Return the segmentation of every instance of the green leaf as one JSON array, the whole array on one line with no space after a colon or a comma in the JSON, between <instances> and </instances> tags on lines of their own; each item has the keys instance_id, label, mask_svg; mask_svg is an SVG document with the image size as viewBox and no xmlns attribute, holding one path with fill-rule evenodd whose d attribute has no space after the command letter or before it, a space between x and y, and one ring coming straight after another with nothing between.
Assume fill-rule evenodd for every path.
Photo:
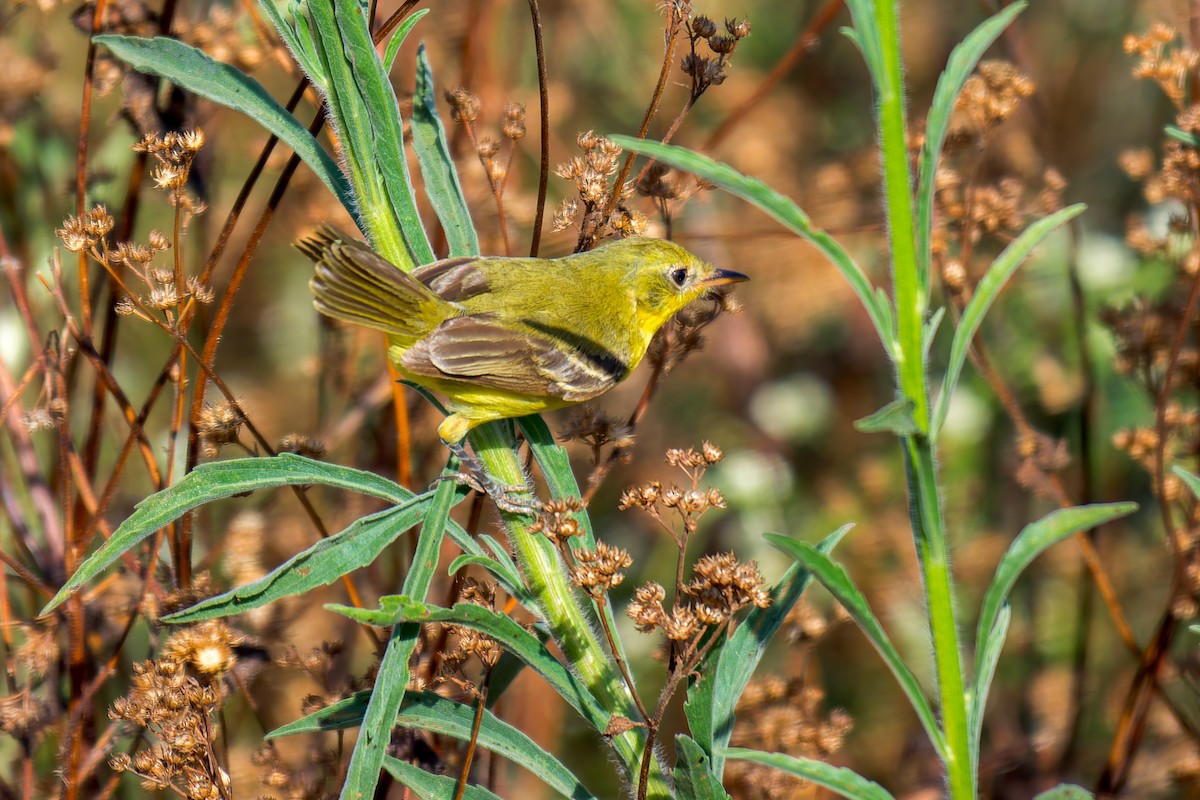
<instances>
[{"instance_id":1,"label":"green leaf","mask_svg":"<svg viewBox=\"0 0 1200 800\"><path fill-rule=\"evenodd\" d=\"M431 68L423 42L418 49L416 84L412 117L412 129L413 145L424 181L426 194L445 231L451 257L479 255L480 247L436 106L436 94Z\"/></svg>"},{"instance_id":2,"label":"green leaf","mask_svg":"<svg viewBox=\"0 0 1200 800\"><path fill-rule=\"evenodd\" d=\"M826 232L815 227L808 215L787 198L771 189L759 180L743 175L731 167L684 148L611 133L608 138L626 149L643 154L700 177L753 204L817 248L842 273L866 310L880 338L890 350L894 337L885 313L880 309L868 278L840 244Z\"/></svg>"},{"instance_id":3,"label":"green leaf","mask_svg":"<svg viewBox=\"0 0 1200 800\"><path fill-rule=\"evenodd\" d=\"M920 432L913 415L914 409L913 403L907 397L893 401L872 414L854 422L854 426L858 431L866 433L891 432L898 436L910 436Z\"/></svg>"},{"instance_id":4,"label":"green leaf","mask_svg":"<svg viewBox=\"0 0 1200 800\"><path fill-rule=\"evenodd\" d=\"M722 787L720 776L713 771L710 758L702 748L690 737L680 733L676 738L676 750L677 756L674 773L675 796L689 800L726 800L729 796Z\"/></svg>"},{"instance_id":5,"label":"green leaf","mask_svg":"<svg viewBox=\"0 0 1200 800\"><path fill-rule=\"evenodd\" d=\"M289 12L291 20L285 17L274 0L258 0L258 6L270 19L275 30L305 74L316 79L319 84L325 81L320 69L320 65L305 27L297 33L298 29L305 21L302 13L298 14L298 0L293 0L289 4Z\"/></svg>"},{"instance_id":6,"label":"green leaf","mask_svg":"<svg viewBox=\"0 0 1200 800\"><path fill-rule=\"evenodd\" d=\"M967 357L971 343L988 310L1005 284L1031 251L1059 226L1082 213L1087 206L1077 204L1063 209L1032 224L997 257L977 286L974 294L964 310L962 317L953 337L950 357L938 399L931 428L931 435L936 436L944 423L951 399Z\"/></svg>"},{"instance_id":7,"label":"green leaf","mask_svg":"<svg viewBox=\"0 0 1200 800\"><path fill-rule=\"evenodd\" d=\"M313 40L326 80L321 86L346 165L366 233L379 254L407 272L415 265L432 262L433 256L420 221L407 173L397 101L357 3L335 3L331 0L311 0L306 4Z\"/></svg>"},{"instance_id":8,"label":"green leaf","mask_svg":"<svg viewBox=\"0 0 1200 800\"><path fill-rule=\"evenodd\" d=\"M283 597L296 595L333 582L345 574L373 563L381 551L419 522L431 504L433 493L427 492L404 504L356 520L339 533L323 539L286 561L263 578L199 602L188 608L163 617L164 622L177 624L235 615L267 604ZM455 503L466 497L466 487L460 487L460 493Z\"/></svg>"},{"instance_id":9,"label":"green leaf","mask_svg":"<svg viewBox=\"0 0 1200 800\"><path fill-rule=\"evenodd\" d=\"M1036 796L1033 800L1092 800L1093 794L1085 789L1075 785L1064 784L1041 793Z\"/></svg>"},{"instance_id":10,"label":"green leaf","mask_svg":"<svg viewBox=\"0 0 1200 800\"><path fill-rule=\"evenodd\" d=\"M733 729L736 704L749 682L769 643L810 582L812 574L797 563L792 564L770 591L771 603L766 609L753 608L724 643L718 646L708 658L706 667L700 670L700 677L689 689L685 709L691 734L700 748L711 757L713 775L723 776L724 758L720 751L729 741ZM817 547L822 553L831 552L853 525L847 524L825 538Z\"/></svg>"},{"instance_id":11,"label":"green leaf","mask_svg":"<svg viewBox=\"0 0 1200 800\"><path fill-rule=\"evenodd\" d=\"M92 40L106 47L116 56L139 71L165 78L186 90L249 116L293 149L333 193L352 216L359 218L345 177L333 159L299 121L274 99L261 84L238 69L217 61L198 49L167 37L148 38L116 35L98 35Z\"/></svg>"},{"instance_id":12,"label":"green leaf","mask_svg":"<svg viewBox=\"0 0 1200 800\"><path fill-rule=\"evenodd\" d=\"M200 465L173 485L137 503L135 512L123 522L103 546L86 559L42 611L43 615L52 612L75 591L110 565L123 554L193 508L215 500L256 490L287 485L321 484L382 498L398 504L408 501L414 495L395 483L371 473L289 454L276 456L236 459Z\"/></svg>"},{"instance_id":13,"label":"green leaf","mask_svg":"<svg viewBox=\"0 0 1200 800\"><path fill-rule=\"evenodd\" d=\"M364 716L364 720L348 766L340 797L346 800L363 797L373 797L390 738L392 723L399 711L409 679L409 661L416 647L420 632L419 624L400 624L394 628L389 639ZM403 590L413 597L424 598L427 594L436 569L450 510L460 489L453 481L443 481L438 486L421 532L412 562L404 581ZM449 476L456 474L459 468L458 459L451 457L443 474Z\"/></svg>"},{"instance_id":14,"label":"green leaf","mask_svg":"<svg viewBox=\"0 0 1200 800\"><path fill-rule=\"evenodd\" d=\"M396 57L401 46L417 22L429 13L431 9L422 9L414 12L399 25L390 39L382 62L385 73L390 74Z\"/></svg>"},{"instance_id":15,"label":"green leaf","mask_svg":"<svg viewBox=\"0 0 1200 800\"><path fill-rule=\"evenodd\" d=\"M992 642L987 639L996 633L1004 633L996 627L1002 607L1018 577L1031 562L1046 549L1078 531L1089 529L1129 514L1137 509L1137 503L1124 503L1096 504L1057 510L1026 526L1013 541L997 566L996 573L983 599L976 635L976 650L982 653L1002 646L1003 642ZM990 686L990 677L982 671L988 668L987 658L979 659L972 688L972 705L978 708L980 718L985 707Z\"/></svg>"},{"instance_id":16,"label":"green leaf","mask_svg":"<svg viewBox=\"0 0 1200 800\"><path fill-rule=\"evenodd\" d=\"M1185 131L1174 125L1167 125L1164 129L1165 134L1169 137L1176 140L1193 147L1200 147L1200 138L1189 132Z\"/></svg>"},{"instance_id":17,"label":"green leaf","mask_svg":"<svg viewBox=\"0 0 1200 800\"><path fill-rule=\"evenodd\" d=\"M894 675L918 716L937 752L945 760L947 750L945 740L937 720L916 678L900 656L862 594L857 588L844 568L811 545L768 533L765 538L774 546L798 561L811 571L816 578L837 599L859 626Z\"/></svg>"},{"instance_id":18,"label":"green leaf","mask_svg":"<svg viewBox=\"0 0 1200 800\"><path fill-rule=\"evenodd\" d=\"M594 797L564 765L518 729L485 711L481 723L477 742L480 747L499 754L530 771L558 793L574 800L590 800ZM429 731L464 741L470 741L476 709L430 692L409 692L405 696L395 722L399 726ZM365 712L369 692L361 692L270 733L266 738L271 739L294 734L343 730L359 725Z\"/></svg>"},{"instance_id":19,"label":"green leaf","mask_svg":"<svg viewBox=\"0 0 1200 800\"><path fill-rule=\"evenodd\" d=\"M970 753L973 774L978 774L978 762L983 722L987 697L1006 638L1011 618L1011 608L1006 602L1000 609L990 633L977 647L975 678L968 690L968 719L970 742Z\"/></svg>"},{"instance_id":20,"label":"green leaf","mask_svg":"<svg viewBox=\"0 0 1200 800\"><path fill-rule=\"evenodd\" d=\"M487 634L540 675L598 731L606 730L610 716L581 681L551 653L545 644L511 618L474 604L459 603L449 609L415 602L405 596L384 596L377 610L358 609L334 604L325 607L359 622L384 626L404 622L418 623L435 622L462 625Z\"/></svg>"},{"instance_id":21,"label":"green leaf","mask_svg":"<svg viewBox=\"0 0 1200 800\"><path fill-rule=\"evenodd\" d=\"M1200 477L1199 477L1177 465L1172 467L1172 472L1181 479L1182 479L1195 497L1200 498Z\"/></svg>"},{"instance_id":22,"label":"green leaf","mask_svg":"<svg viewBox=\"0 0 1200 800\"><path fill-rule=\"evenodd\" d=\"M929 270L934 196L934 182L941 152L947 136L955 103L964 85L983 54L1026 6L1026 2L1015 2L981 24L952 50L946 66L939 78L926 123L925 141L919 157L919 174L917 196L917 266L920 271L924 297L928 298L930 286Z\"/></svg>"},{"instance_id":23,"label":"green leaf","mask_svg":"<svg viewBox=\"0 0 1200 800\"><path fill-rule=\"evenodd\" d=\"M806 780L852 800L892 800L893 796L878 784L865 778L846 768L838 768L824 762L806 758L799 758L777 753L769 753L743 748L725 748L724 755L730 759L748 761L775 768Z\"/></svg>"},{"instance_id":24,"label":"green leaf","mask_svg":"<svg viewBox=\"0 0 1200 800\"><path fill-rule=\"evenodd\" d=\"M390 755L385 757L383 765L394 778L403 785L415 791L418 797L429 800L454 797L459 778L433 774ZM483 787L467 784L462 795L463 800L503 800ZM344 789L342 797L347 798Z\"/></svg>"}]
</instances>

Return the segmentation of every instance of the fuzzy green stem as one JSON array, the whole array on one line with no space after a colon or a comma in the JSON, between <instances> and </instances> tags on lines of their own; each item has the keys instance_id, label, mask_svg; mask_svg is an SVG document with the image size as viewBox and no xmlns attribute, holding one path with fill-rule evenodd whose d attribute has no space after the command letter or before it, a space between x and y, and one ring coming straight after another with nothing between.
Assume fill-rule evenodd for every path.
<instances>
[{"instance_id":1,"label":"fuzzy green stem","mask_svg":"<svg viewBox=\"0 0 1200 800\"><path fill-rule=\"evenodd\" d=\"M899 34L894 0L876 0L875 5L882 57L881 68L876 76L879 108L879 123L884 165L884 183L891 250L898 337L892 356L899 374L901 394L913 403L913 417L917 427L923 433L929 431L929 414L922 338L926 300L921 289L916 252L912 189L907 146L902 71L899 52Z\"/></svg>"},{"instance_id":2,"label":"fuzzy green stem","mask_svg":"<svg viewBox=\"0 0 1200 800\"><path fill-rule=\"evenodd\" d=\"M909 166L898 24L895 0L875 0L875 19L880 50L875 77L879 104L879 124L884 166L885 193L892 258L897 339L893 354L901 396L911 403L917 435L901 437L907 465L914 539L923 575L943 729L946 742L945 765L950 797L959 800L975 797L975 782L970 753L970 732L949 554L938 486L935 445L929 436L929 398L925 367L923 335L927 299L922 288L921 267L917 261L912 187Z\"/></svg>"},{"instance_id":3,"label":"fuzzy green stem","mask_svg":"<svg viewBox=\"0 0 1200 800\"><path fill-rule=\"evenodd\" d=\"M544 536L528 531L529 518L522 515L501 512L515 556L527 585L539 603L538 612L549 628L567 661L602 705L611 712L636 721L640 716L635 703L593 631L552 545ZM476 454L488 474L501 484L518 485L526 481L511 438L502 423L492 423L475 429L470 438ZM637 728L612 738L612 744L629 775L639 775L646 731ZM661 767L652 754L648 798L670 798L670 791Z\"/></svg>"},{"instance_id":4,"label":"fuzzy green stem","mask_svg":"<svg viewBox=\"0 0 1200 800\"><path fill-rule=\"evenodd\" d=\"M903 438L910 488L910 506L915 538L926 591L926 602L935 659L937 685L946 745L945 765L951 798L965 800L975 797L975 783L970 754L970 732L957 622L955 614L953 585L948 548L938 490L935 451L927 436Z\"/></svg>"}]
</instances>

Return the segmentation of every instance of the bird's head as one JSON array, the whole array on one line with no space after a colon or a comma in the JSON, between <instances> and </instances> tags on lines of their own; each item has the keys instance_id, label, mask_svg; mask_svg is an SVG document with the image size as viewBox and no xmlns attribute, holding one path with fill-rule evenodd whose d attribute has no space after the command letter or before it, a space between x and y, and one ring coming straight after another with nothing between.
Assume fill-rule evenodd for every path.
<instances>
[{"instance_id":1,"label":"bird's head","mask_svg":"<svg viewBox=\"0 0 1200 800\"><path fill-rule=\"evenodd\" d=\"M626 264L628 277L638 309L638 317L651 334L664 324L676 313L696 299L719 286L748 280L747 276L733 271L717 269L682 247L670 241L647 238L628 238L609 243L605 248L619 251L612 254L615 260Z\"/></svg>"}]
</instances>

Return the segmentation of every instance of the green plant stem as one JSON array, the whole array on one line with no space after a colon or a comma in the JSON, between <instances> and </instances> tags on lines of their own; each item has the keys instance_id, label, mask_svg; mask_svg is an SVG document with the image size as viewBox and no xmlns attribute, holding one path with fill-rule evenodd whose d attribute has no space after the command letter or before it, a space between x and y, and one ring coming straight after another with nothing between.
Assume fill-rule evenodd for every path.
<instances>
[{"instance_id":1,"label":"green plant stem","mask_svg":"<svg viewBox=\"0 0 1200 800\"><path fill-rule=\"evenodd\" d=\"M544 536L529 531L529 516L501 512L514 554L529 588L539 603L538 612L547 625L567 661L602 705L614 714L637 720L640 715L633 699L598 640L593 634L593 629L567 579L558 556L550 542ZM522 485L526 479L511 437L507 434L503 423L491 423L474 429L470 442L488 474L502 484ZM635 728L612 738L612 744L630 776L640 773L645 730ZM660 764L651 756L648 798L670 798L670 791Z\"/></svg>"},{"instance_id":2,"label":"green plant stem","mask_svg":"<svg viewBox=\"0 0 1200 800\"><path fill-rule=\"evenodd\" d=\"M922 337L926 305L916 253L912 192L907 145L902 72L895 4L893 0L876 0L875 5L882 55L882 67L876 77L879 108L879 123L884 164L884 179L895 297L895 313L898 336L892 355L898 371L902 395L913 403L913 418L919 431L929 432L929 408Z\"/></svg>"},{"instance_id":3,"label":"green plant stem","mask_svg":"<svg viewBox=\"0 0 1200 800\"><path fill-rule=\"evenodd\" d=\"M923 272L929 265L917 263L912 187L908 155L899 34L895 0L875 0L875 19L879 37L880 54L875 77L878 92L880 137L883 154L885 192L891 249L897 335L893 358L897 369L900 395L911 403L916 435L900 437L908 468L910 500L915 545L923 575L946 749L944 756L950 798L965 800L975 797L975 780L970 753L970 733L949 552L939 494L935 447L929 435L929 398L925 367L924 322L927 301Z\"/></svg>"},{"instance_id":4,"label":"green plant stem","mask_svg":"<svg viewBox=\"0 0 1200 800\"><path fill-rule=\"evenodd\" d=\"M937 685L946 745L945 764L951 798L966 800L975 796L975 779L971 764L969 725L960 646L954 607L954 596L949 554L938 490L935 452L930 440L925 435L902 438L909 476L910 504L916 545L923 574L931 636L934 650Z\"/></svg>"}]
</instances>

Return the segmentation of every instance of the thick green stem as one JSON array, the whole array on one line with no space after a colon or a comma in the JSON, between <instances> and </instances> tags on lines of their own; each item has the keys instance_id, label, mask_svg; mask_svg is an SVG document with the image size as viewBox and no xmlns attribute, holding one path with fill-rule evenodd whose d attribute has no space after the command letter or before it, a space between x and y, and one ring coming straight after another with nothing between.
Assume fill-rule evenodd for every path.
<instances>
[{"instance_id":1,"label":"thick green stem","mask_svg":"<svg viewBox=\"0 0 1200 800\"><path fill-rule=\"evenodd\" d=\"M936 666L937 689L946 744L945 763L950 798L965 800L975 797L975 780L971 762L967 701L955 611L949 550L940 502L935 447L929 436L929 402L923 336L927 299L923 287L922 270L929 267L917 262L913 199L906 135L905 104L895 0L875 0L875 23L879 39L879 59L875 73L879 105L879 126L883 154L885 191L892 260L897 338L893 354L901 397L911 403L917 435L901 437L907 463L914 539L925 585L927 610Z\"/></svg>"},{"instance_id":2,"label":"thick green stem","mask_svg":"<svg viewBox=\"0 0 1200 800\"><path fill-rule=\"evenodd\" d=\"M601 704L613 713L637 721L640 716L633 699L597 638L593 634L593 629L567 578L558 556L550 542L544 536L528 531L528 516L501 512L518 563L529 588L540 604L538 610L568 662ZM474 450L488 474L502 484L516 485L526 481L511 438L502 423L492 423L475 429L470 436ZM645 730L638 728L613 737L612 743L629 776L637 776L640 771ZM670 798L670 791L660 764L651 756L648 798Z\"/></svg>"},{"instance_id":3,"label":"thick green stem","mask_svg":"<svg viewBox=\"0 0 1200 800\"><path fill-rule=\"evenodd\" d=\"M913 417L917 427L923 433L929 431L929 415L922 336L927 301L921 288L916 252L912 189L906 137L905 104L899 48L898 28L893 0L876 0L875 7L882 54L881 68L876 76L879 107L879 122L884 165L884 183L891 250L898 338L893 358L899 374L901 394L913 403Z\"/></svg>"},{"instance_id":4,"label":"thick green stem","mask_svg":"<svg viewBox=\"0 0 1200 800\"><path fill-rule=\"evenodd\" d=\"M946 746L946 767L950 796L956 800L966 800L975 796L975 782L970 755L969 723L949 554L939 497L934 449L927 436L905 437L903 443L909 473L910 503L915 539L925 586L927 609L935 659L937 686Z\"/></svg>"}]
</instances>

